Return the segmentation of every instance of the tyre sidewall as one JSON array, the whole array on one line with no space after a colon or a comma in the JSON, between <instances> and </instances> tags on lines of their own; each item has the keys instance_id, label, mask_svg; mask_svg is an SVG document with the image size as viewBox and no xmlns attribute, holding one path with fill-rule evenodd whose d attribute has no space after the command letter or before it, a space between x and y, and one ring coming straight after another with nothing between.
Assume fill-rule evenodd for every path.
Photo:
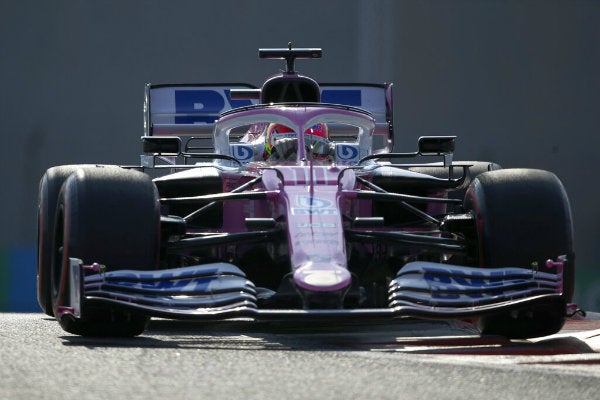
<instances>
[{"instance_id":1,"label":"tyre sidewall","mask_svg":"<svg viewBox=\"0 0 600 400\"><path fill-rule=\"evenodd\" d=\"M37 238L38 242L37 263L37 296L38 302L43 311L48 315L53 316L50 275L51 265L53 254L54 226L59 193L64 183L71 174L81 168L96 168L97 165L79 164L77 165L66 165L53 167L47 170L40 181L38 196L38 217Z\"/></svg>"}]
</instances>

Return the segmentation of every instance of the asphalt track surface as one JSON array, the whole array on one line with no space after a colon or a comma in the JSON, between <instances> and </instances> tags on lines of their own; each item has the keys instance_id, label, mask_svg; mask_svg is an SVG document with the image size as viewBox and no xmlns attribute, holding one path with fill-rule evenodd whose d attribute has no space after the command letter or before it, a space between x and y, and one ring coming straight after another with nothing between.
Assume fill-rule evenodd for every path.
<instances>
[{"instance_id":1,"label":"asphalt track surface","mask_svg":"<svg viewBox=\"0 0 600 400\"><path fill-rule=\"evenodd\" d=\"M106 339L77 337L63 332L56 321L41 314L0 314L0 399L283 399L546 399L600 399L600 316L596 314L570 320L558 335L527 341L509 341L501 337L481 337L471 324L459 321L443 322L404 320L396 323L360 324L340 324L333 321L327 325L254 323L244 321L205 323L153 320L144 335L131 339Z\"/></svg>"}]
</instances>

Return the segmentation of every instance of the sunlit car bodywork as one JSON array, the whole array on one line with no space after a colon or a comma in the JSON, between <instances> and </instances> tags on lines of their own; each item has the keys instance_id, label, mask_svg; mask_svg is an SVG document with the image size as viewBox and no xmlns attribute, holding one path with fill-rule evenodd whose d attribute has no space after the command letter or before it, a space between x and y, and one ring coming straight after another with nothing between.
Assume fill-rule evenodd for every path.
<instances>
[{"instance_id":1,"label":"sunlit car bodywork","mask_svg":"<svg viewBox=\"0 0 600 400\"><path fill-rule=\"evenodd\" d=\"M392 85L322 85L293 71L296 58L320 58L320 49L289 49L259 50L261 57L286 59L287 71L268 79L260 89L244 85L149 85L146 89L144 151L139 166L70 165L50 168L40 182L38 299L45 312L56 317L66 331L82 335L132 336L142 333L150 316L205 320L245 317L255 319L476 318L482 331L516 338L548 335L561 329L573 293L574 263L571 215L566 192L554 174L542 170L502 169L493 162L454 162L455 136L421 137L415 152L393 153ZM287 126L286 136L270 143L275 147L285 143L287 157L265 157L266 128L272 123ZM318 150L310 127L326 127L326 145Z\"/></svg>"}]
</instances>

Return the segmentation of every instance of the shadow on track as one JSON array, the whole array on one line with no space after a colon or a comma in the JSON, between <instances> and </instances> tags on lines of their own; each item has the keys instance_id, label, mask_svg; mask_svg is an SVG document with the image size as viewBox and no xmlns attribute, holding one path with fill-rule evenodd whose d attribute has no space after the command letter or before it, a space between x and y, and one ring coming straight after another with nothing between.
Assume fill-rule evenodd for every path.
<instances>
[{"instance_id":1,"label":"shadow on track","mask_svg":"<svg viewBox=\"0 0 600 400\"><path fill-rule=\"evenodd\" d=\"M301 351L364 351L395 352L428 355L455 355L538 356L595 353L584 341L573 336L551 337L534 342L525 340L511 341L501 336L481 336L470 323L459 321L438 321L404 320L383 323L379 322L341 323L335 321L314 323L298 322L259 322L247 320L237 320L206 322L153 319L142 336L131 338L96 338L73 336L62 336L64 346L81 346L89 348L132 348L219 349L255 351L274 350Z\"/></svg>"}]
</instances>

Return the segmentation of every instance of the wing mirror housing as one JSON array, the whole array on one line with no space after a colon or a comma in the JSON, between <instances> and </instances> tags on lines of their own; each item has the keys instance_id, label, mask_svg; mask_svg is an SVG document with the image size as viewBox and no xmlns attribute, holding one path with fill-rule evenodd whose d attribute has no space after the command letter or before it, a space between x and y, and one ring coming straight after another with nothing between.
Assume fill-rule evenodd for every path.
<instances>
[{"instance_id":1,"label":"wing mirror housing","mask_svg":"<svg viewBox=\"0 0 600 400\"><path fill-rule=\"evenodd\" d=\"M181 140L179 137L163 136L142 136L143 146L143 153L148 154L160 155L169 156L176 156L180 154L181 150Z\"/></svg>"},{"instance_id":2,"label":"wing mirror housing","mask_svg":"<svg viewBox=\"0 0 600 400\"><path fill-rule=\"evenodd\" d=\"M446 167L451 166L455 147L456 136L421 136L418 141L418 151L420 155L436 155L443 156L444 160L444 166Z\"/></svg>"}]
</instances>

